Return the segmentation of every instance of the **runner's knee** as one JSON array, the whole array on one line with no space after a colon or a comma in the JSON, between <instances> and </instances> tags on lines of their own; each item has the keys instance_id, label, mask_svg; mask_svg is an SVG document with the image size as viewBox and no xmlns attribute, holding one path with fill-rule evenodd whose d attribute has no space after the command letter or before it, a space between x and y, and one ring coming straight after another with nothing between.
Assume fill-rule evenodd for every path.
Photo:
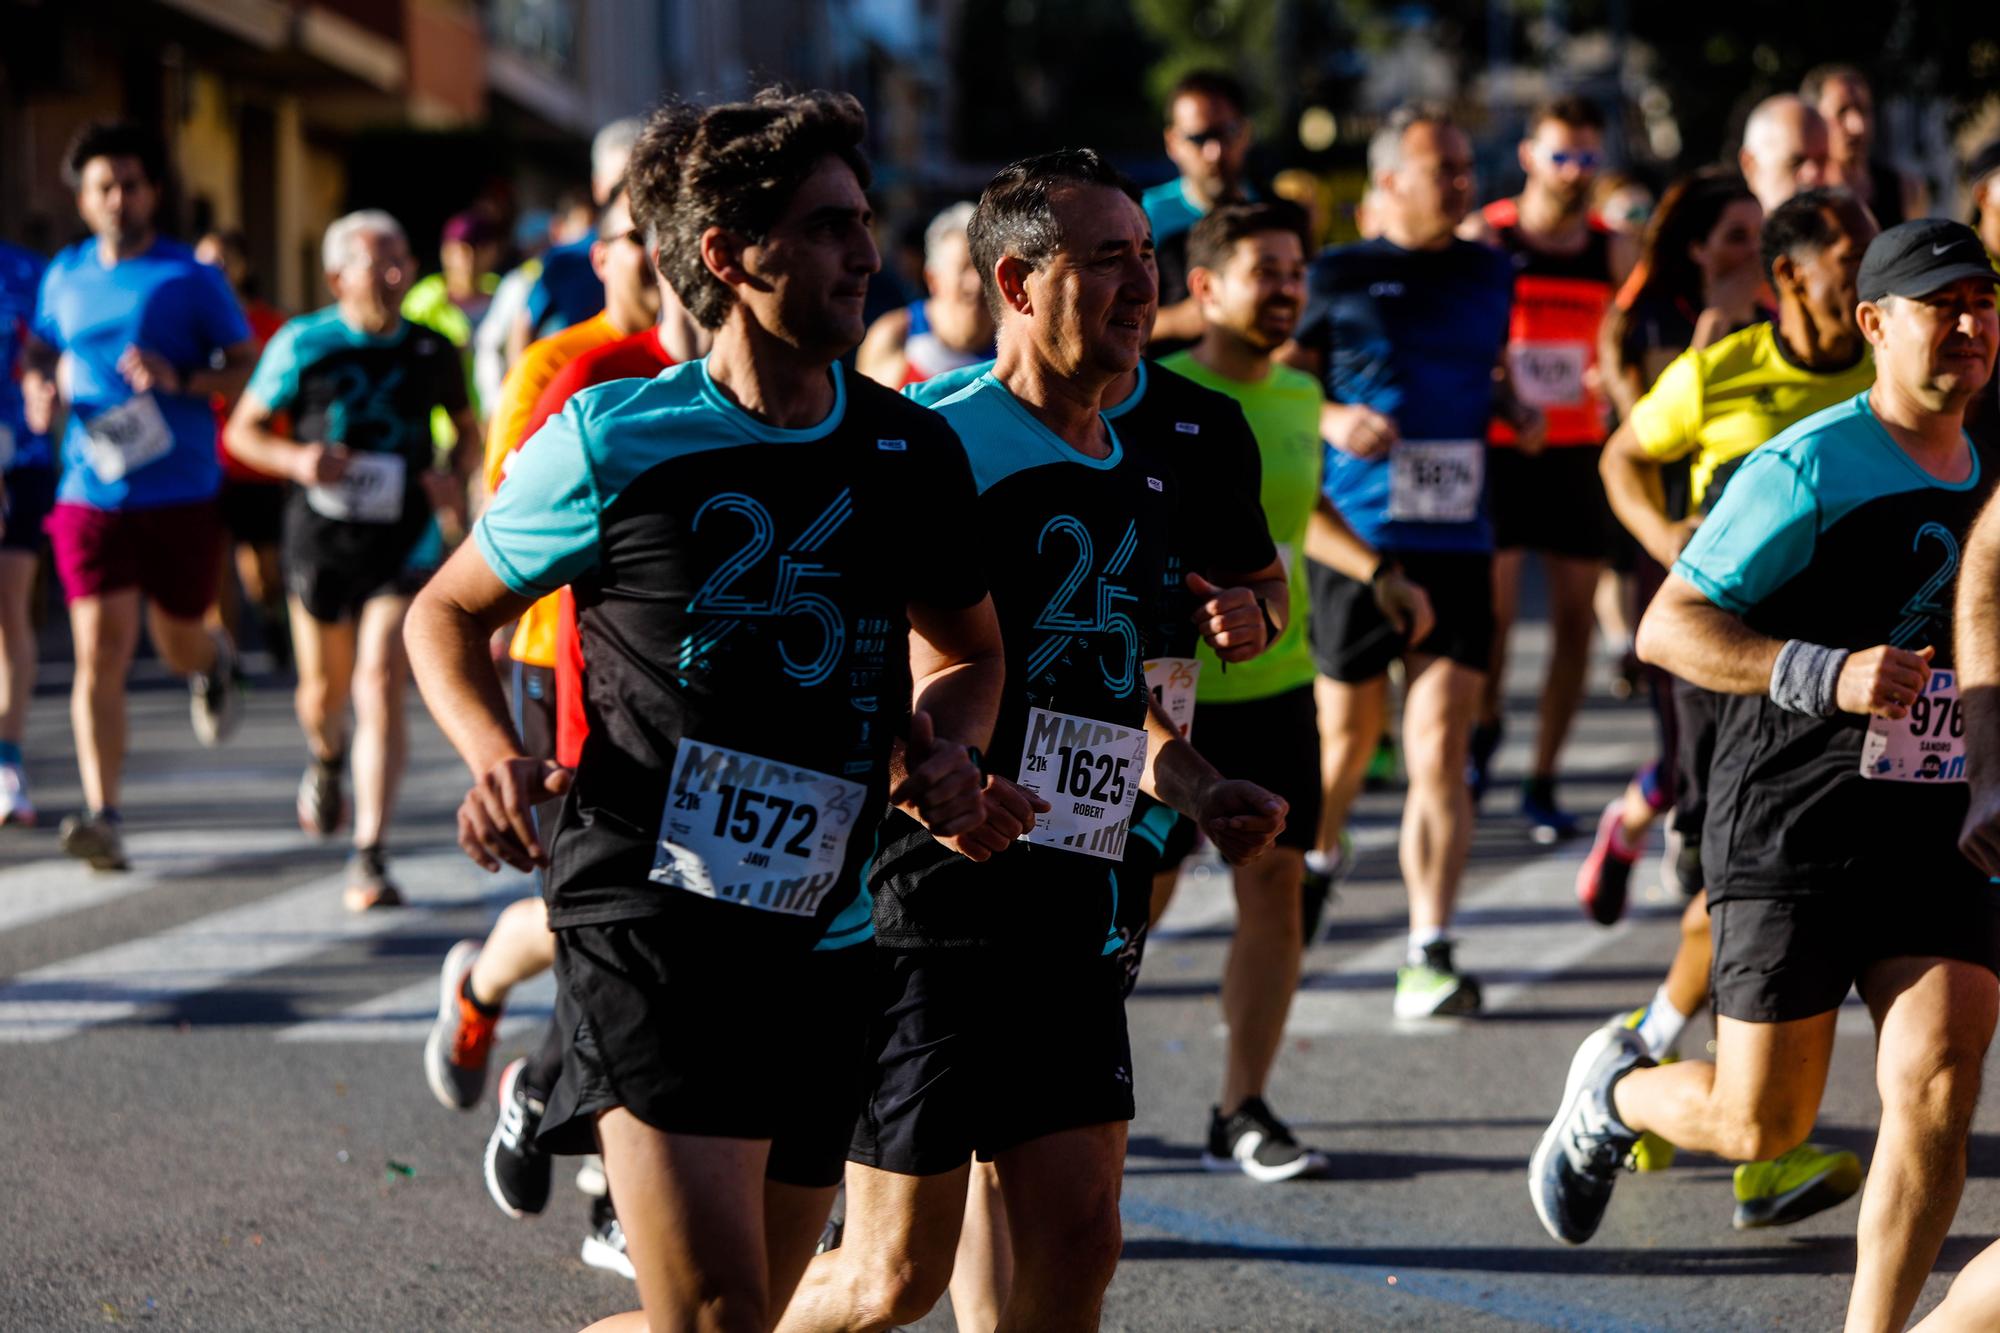
<instances>
[{"instance_id":1,"label":"runner's knee","mask_svg":"<svg viewBox=\"0 0 2000 1333\"><path fill-rule=\"evenodd\" d=\"M937 1257L907 1254L898 1259L862 1259L866 1270L859 1276L853 1309L858 1327L865 1329L889 1329L920 1321L928 1315L948 1289L953 1265L950 1253L938 1261Z\"/></svg>"}]
</instances>

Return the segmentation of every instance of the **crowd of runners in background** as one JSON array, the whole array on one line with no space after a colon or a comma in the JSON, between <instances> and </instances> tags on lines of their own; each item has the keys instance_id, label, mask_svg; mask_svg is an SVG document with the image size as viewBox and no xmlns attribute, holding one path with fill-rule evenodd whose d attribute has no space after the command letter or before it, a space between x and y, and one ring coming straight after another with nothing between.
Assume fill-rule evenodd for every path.
<instances>
[{"instance_id":1,"label":"crowd of runners in background","mask_svg":"<svg viewBox=\"0 0 2000 1333\"><path fill-rule=\"evenodd\" d=\"M1348 817L1366 783L1400 781L1409 934L1392 1015L1412 1023L1477 1017L1484 997L1453 915L1481 807L1543 844L1579 843L1579 909L1617 923L1656 824L1683 928L1658 990L1585 1041L1529 1169L1531 1204L1552 1237L1588 1241L1622 1172L1664 1170L1683 1147L1735 1160L1734 1226L1786 1225L1862 1194L1850 1329L1900 1329L1952 1221L2000 979L2000 517L1979 518L1994 482L2000 142L1967 159L1961 211L1877 157L1866 77L1832 66L1751 111L1736 156L1649 191L1614 171L1601 108L1571 96L1535 108L1519 141L1520 192L1480 204L1470 138L1443 105L1398 107L1370 140L1355 241L1330 247L1316 190L1251 179L1249 98L1226 74L1187 75L1164 108L1173 179L1143 193L1088 147L1024 157L921 229L922 292L887 307L859 105L831 92L666 108L606 126L592 146L590 187L503 277L500 222L476 208L450 218L426 277L392 208L349 212L322 239L328 306L289 317L261 302L240 235L171 240L157 226L167 162L148 126L85 125L65 163L87 236L52 258L0 244L0 820L33 825L24 736L45 557L68 606L72 738L87 808L60 821L64 852L121 871L127 679L141 635L187 685L196 740L223 745L242 715L247 641L296 679L302 829L351 841L346 904L370 912L402 903L389 852L412 680L473 774L456 837L478 864L535 872L539 886L445 958L423 1076L448 1108L482 1102L509 992L553 967L557 1009L529 1053L500 1069L484 1177L509 1216L545 1211L557 1154L582 1155L589 1262L635 1277L642 1306L622 1327L875 1328L916 1321L948 1294L960 1328L1091 1328L1119 1254L1118 1186L1135 1089L1123 1007L1186 861L1210 847L1230 865L1238 915L1220 996L1228 1037L1202 1161L1268 1184L1328 1173L1266 1097L1303 961L1356 858ZM1658 719L1658 754L1595 819L1563 802L1564 746L1596 665ZM1811 1141L1841 1003L1857 987L1877 1028L1882 1121L1872 1160ZM1548 646L1519 794L1492 793L1509 649L1530 561L1545 592ZM2000 1320L2000 1260L1975 1262L1933 1319L1946 1328ZM1712 1059L1680 1058L1682 1032L1711 1007Z\"/></svg>"}]
</instances>

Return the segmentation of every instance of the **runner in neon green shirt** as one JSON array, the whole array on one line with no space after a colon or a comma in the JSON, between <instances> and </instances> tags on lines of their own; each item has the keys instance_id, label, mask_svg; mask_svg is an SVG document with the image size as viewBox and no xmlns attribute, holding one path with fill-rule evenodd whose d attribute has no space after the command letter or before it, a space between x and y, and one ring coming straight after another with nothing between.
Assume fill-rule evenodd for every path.
<instances>
[{"instance_id":1,"label":"runner in neon green shirt","mask_svg":"<svg viewBox=\"0 0 2000 1333\"><path fill-rule=\"evenodd\" d=\"M1323 396L1318 382L1298 370L1268 362L1261 380L1237 380L1202 363L1199 346L1164 357L1160 364L1201 385L1232 397L1240 404L1258 442L1262 471L1260 497L1272 538L1289 572L1289 609L1282 632L1262 656L1224 668L1204 640L1196 650L1201 669L1197 690L1198 703L1228 703L1262 699L1311 685L1316 672L1305 640L1309 593L1302 554L1306 528L1319 494L1323 448L1318 425Z\"/></svg>"}]
</instances>

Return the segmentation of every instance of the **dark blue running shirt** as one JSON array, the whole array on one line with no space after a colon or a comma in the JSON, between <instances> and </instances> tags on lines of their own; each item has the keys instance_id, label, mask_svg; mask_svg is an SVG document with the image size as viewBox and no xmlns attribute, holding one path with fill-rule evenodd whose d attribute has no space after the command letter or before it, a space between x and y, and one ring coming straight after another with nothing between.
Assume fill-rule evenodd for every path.
<instances>
[{"instance_id":1,"label":"dark blue running shirt","mask_svg":"<svg viewBox=\"0 0 2000 1333\"><path fill-rule=\"evenodd\" d=\"M1442 250L1412 251L1380 238L1328 250L1311 264L1307 307L1295 337L1321 355L1325 394L1332 402L1366 405L1395 420L1403 446L1486 440L1494 405L1494 373L1507 343L1514 278L1510 257L1497 249L1456 238ZM1327 446L1324 493L1363 540L1383 551L1489 551L1493 536L1482 489L1475 511L1462 521L1417 521L1390 517L1392 457L1364 459ZM1469 451L1483 467L1484 453Z\"/></svg>"}]
</instances>

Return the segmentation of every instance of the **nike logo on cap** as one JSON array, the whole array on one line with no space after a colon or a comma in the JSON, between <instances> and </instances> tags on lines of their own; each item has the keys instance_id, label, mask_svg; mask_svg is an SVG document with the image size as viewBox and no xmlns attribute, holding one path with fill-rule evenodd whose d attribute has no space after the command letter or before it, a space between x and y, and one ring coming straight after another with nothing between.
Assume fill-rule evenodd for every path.
<instances>
[{"instance_id":1,"label":"nike logo on cap","mask_svg":"<svg viewBox=\"0 0 2000 1333\"><path fill-rule=\"evenodd\" d=\"M1943 255L1948 250L1959 244L1963 244L1964 240L1960 240L1941 245L1935 244L1931 247L1931 251L1934 257Z\"/></svg>"}]
</instances>

